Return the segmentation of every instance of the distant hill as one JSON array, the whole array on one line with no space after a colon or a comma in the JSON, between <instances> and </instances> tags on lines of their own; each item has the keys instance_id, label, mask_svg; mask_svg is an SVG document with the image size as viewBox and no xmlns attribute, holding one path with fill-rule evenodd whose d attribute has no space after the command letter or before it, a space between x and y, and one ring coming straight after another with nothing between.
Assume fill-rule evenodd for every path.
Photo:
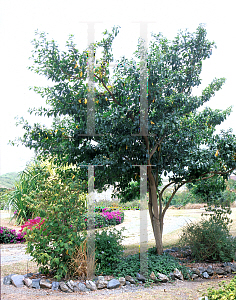
<instances>
[{"instance_id":1,"label":"distant hill","mask_svg":"<svg viewBox=\"0 0 236 300\"><path fill-rule=\"evenodd\" d=\"M10 188L14 187L14 184L16 180L17 180L19 176L17 172L10 172L12 173L8 173L1 175L0 176L0 188Z\"/></svg>"}]
</instances>

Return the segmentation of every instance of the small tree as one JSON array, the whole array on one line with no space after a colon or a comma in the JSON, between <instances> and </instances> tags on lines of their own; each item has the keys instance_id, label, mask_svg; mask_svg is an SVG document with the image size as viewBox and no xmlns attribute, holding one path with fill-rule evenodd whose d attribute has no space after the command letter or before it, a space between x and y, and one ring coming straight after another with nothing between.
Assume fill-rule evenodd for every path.
<instances>
[{"instance_id":1,"label":"small tree","mask_svg":"<svg viewBox=\"0 0 236 300\"><path fill-rule=\"evenodd\" d=\"M148 206L158 254L163 253L162 237L164 216L175 194L184 184L212 177L219 174L226 178L236 167L235 157L236 149L235 137L230 131L214 134L216 125L221 124L231 112L230 108L223 111L206 108L199 112L199 108L210 100L225 82L225 78L215 79L202 91L201 96L193 96L192 89L201 85L202 62L211 56L214 43L206 39L206 29L199 25L195 33L181 32L171 42L160 34L154 34L146 53L141 39L132 59L121 58L111 74L109 65L113 60L112 43L118 32L118 27L114 27L111 33L105 30L103 39L81 53L76 49L72 36L67 43L67 51L60 51L54 40L48 41L44 33L38 34L38 38L33 41L34 49L32 55L34 64L30 69L40 75L45 76L51 83L49 87L41 88L35 87L34 90L46 99L51 108L29 110L37 115L60 117L61 122L55 122L50 129L35 123L33 127L22 119L22 123L26 132L21 140L26 147L33 148L40 154L54 156L57 164L71 163L80 165L100 165L96 168L96 187L103 187L107 184L113 184L119 189L124 189L131 180L139 180L137 169L133 165L147 165L149 201ZM144 92L147 98L148 136L144 129L140 132L140 85L147 76L147 88ZM95 127L97 136L86 135L88 98L92 91L95 103ZM168 187L173 189L168 201L163 206L163 193ZM95 86L91 89L87 81L92 72ZM169 182L162 189L162 175L169 176ZM99 47L103 50L101 56L97 55ZM91 71L91 61L95 64Z\"/></svg>"}]
</instances>

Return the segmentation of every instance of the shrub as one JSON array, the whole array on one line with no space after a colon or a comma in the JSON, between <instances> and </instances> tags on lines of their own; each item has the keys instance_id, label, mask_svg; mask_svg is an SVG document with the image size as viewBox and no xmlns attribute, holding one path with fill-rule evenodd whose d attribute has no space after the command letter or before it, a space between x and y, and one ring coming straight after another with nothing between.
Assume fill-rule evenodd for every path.
<instances>
[{"instance_id":1,"label":"shrub","mask_svg":"<svg viewBox=\"0 0 236 300\"><path fill-rule=\"evenodd\" d=\"M213 288L208 288L207 293L204 293L203 296L208 296L208 299L211 300L211 299L218 300L235 300L236 298L236 277L235 277L228 283L230 284L226 284L225 281L222 281L219 285L220 288L218 290Z\"/></svg>"},{"instance_id":2,"label":"shrub","mask_svg":"<svg viewBox=\"0 0 236 300\"><path fill-rule=\"evenodd\" d=\"M24 239L25 234L17 233L15 230L6 228L7 227L0 227L0 242L1 244L16 243L20 243L25 242L25 237Z\"/></svg>"},{"instance_id":3,"label":"shrub","mask_svg":"<svg viewBox=\"0 0 236 300\"><path fill-rule=\"evenodd\" d=\"M191 222L182 229L182 233L180 237L180 247L189 246L191 250L192 257L198 261L210 260L213 261L231 261L235 258L236 244L236 240L229 234L229 230L217 222L212 219L208 220L203 218L199 223L195 223Z\"/></svg>"},{"instance_id":4,"label":"shrub","mask_svg":"<svg viewBox=\"0 0 236 300\"><path fill-rule=\"evenodd\" d=\"M166 253L161 255L157 255L155 247L148 249L148 272L147 276L149 277L152 271L157 277L157 273L161 273L167 275L167 276L177 268L181 271L185 279L189 279L188 278L189 269L184 266L180 265L180 261L170 255ZM140 258L139 254L134 254L122 259L119 263L114 271L114 276L119 277L126 277L124 276L129 275L136 279L137 272L140 272Z\"/></svg>"},{"instance_id":5,"label":"shrub","mask_svg":"<svg viewBox=\"0 0 236 300\"><path fill-rule=\"evenodd\" d=\"M121 231L119 231L114 228L111 230L102 230L102 232L97 232L96 234L95 245L96 250L95 255L96 262L97 264L96 274L98 275L102 274L109 275L113 274L114 270L116 269L117 265L121 260L121 258L124 248L121 243L123 239L122 235L122 231L125 229L123 227Z\"/></svg>"}]
</instances>

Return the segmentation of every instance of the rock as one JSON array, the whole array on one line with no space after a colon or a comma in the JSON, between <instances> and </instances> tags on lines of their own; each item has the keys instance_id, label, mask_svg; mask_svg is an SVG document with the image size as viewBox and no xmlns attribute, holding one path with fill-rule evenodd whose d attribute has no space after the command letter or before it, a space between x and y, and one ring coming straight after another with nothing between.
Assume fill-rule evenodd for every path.
<instances>
[{"instance_id":1,"label":"rock","mask_svg":"<svg viewBox=\"0 0 236 300\"><path fill-rule=\"evenodd\" d=\"M13 275L17 275L15 274L10 274L12 275L5 276L3 279L3 284L6 285L10 285L11 283L11 278Z\"/></svg>"},{"instance_id":2,"label":"rock","mask_svg":"<svg viewBox=\"0 0 236 300\"><path fill-rule=\"evenodd\" d=\"M146 278L141 274L137 273L137 274L136 278L140 281L144 283L146 282Z\"/></svg>"},{"instance_id":3,"label":"rock","mask_svg":"<svg viewBox=\"0 0 236 300\"><path fill-rule=\"evenodd\" d=\"M203 273L206 272L206 268L202 267L199 267L198 269L200 272L201 275Z\"/></svg>"},{"instance_id":4,"label":"rock","mask_svg":"<svg viewBox=\"0 0 236 300\"><path fill-rule=\"evenodd\" d=\"M59 283L59 282L54 281L53 280L51 289L54 290L58 290L60 284Z\"/></svg>"},{"instance_id":5,"label":"rock","mask_svg":"<svg viewBox=\"0 0 236 300\"><path fill-rule=\"evenodd\" d=\"M86 280L86 287L91 290L93 291L97 289L96 285L93 281L89 280Z\"/></svg>"},{"instance_id":6,"label":"rock","mask_svg":"<svg viewBox=\"0 0 236 300\"><path fill-rule=\"evenodd\" d=\"M191 279L194 280L199 277L197 274L193 273L191 276Z\"/></svg>"},{"instance_id":7,"label":"rock","mask_svg":"<svg viewBox=\"0 0 236 300\"><path fill-rule=\"evenodd\" d=\"M210 266L208 266L207 270L206 270L209 275L212 276L214 273L214 271L212 267Z\"/></svg>"},{"instance_id":8,"label":"rock","mask_svg":"<svg viewBox=\"0 0 236 300\"><path fill-rule=\"evenodd\" d=\"M50 282L44 279L41 279L40 282L40 287L42 288L46 288L51 289L52 285Z\"/></svg>"},{"instance_id":9,"label":"rock","mask_svg":"<svg viewBox=\"0 0 236 300\"><path fill-rule=\"evenodd\" d=\"M157 273L157 278L160 282L165 283L168 281L168 277L166 275L159 273Z\"/></svg>"},{"instance_id":10,"label":"rock","mask_svg":"<svg viewBox=\"0 0 236 300\"><path fill-rule=\"evenodd\" d=\"M30 278L26 277L23 279L25 285L29 288L32 288L32 280Z\"/></svg>"},{"instance_id":11,"label":"rock","mask_svg":"<svg viewBox=\"0 0 236 300\"><path fill-rule=\"evenodd\" d=\"M28 273L22 276L26 277L24 278L29 277L30 277L34 275L34 273Z\"/></svg>"},{"instance_id":12,"label":"rock","mask_svg":"<svg viewBox=\"0 0 236 300\"><path fill-rule=\"evenodd\" d=\"M231 267L231 272L236 272L236 265L234 264L232 264Z\"/></svg>"},{"instance_id":13,"label":"rock","mask_svg":"<svg viewBox=\"0 0 236 300\"><path fill-rule=\"evenodd\" d=\"M153 271L150 275L150 277L155 283L157 281L157 277L155 275Z\"/></svg>"},{"instance_id":14,"label":"rock","mask_svg":"<svg viewBox=\"0 0 236 300\"><path fill-rule=\"evenodd\" d=\"M126 283L126 281L124 277L120 277L119 280L121 286L124 286Z\"/></svg>"},{"instance_id":15,"label":"rock","mask_svg":"<svg viewBox=\"0 0 236 300\"><path fill-rule=\"evenodd\" d=\"M231 273L231 266L226 266L222 269L227 273Z\"/></svg>"},{"instance_id":16,"label":"rock","mask_svg":"<svg viewBox=\"0 0 236 300\"><path fill-rule=\"evenodd\" d=\"M40 279L32 279L32 288L39 289L40 289Z\"/></svg>"},{"instance_id":17,"label":"rock","mask_svg":"<svg viewBox=\"0 0 236 300\"><path fill-rule=\"evenodd\" d=\"M61 290L64 292L68 293L72 293L73 292L68 286L65 282L60 282L59 285Z\"/></svg>"},{"instance_id":18,"label":"rock","mask_svg":"<svg viewBox=\"0 0 236 300\"><path fill-rule=\"evenodd\" d=\"M120 286L120 281L116 279L112 279L108 282L107 287L108 289L112 289L117 288Z\"/></svg>"},{"instance_id":19,"label":"rock","mask_svg":"<svg viewBox=\"0 0 236 300\"><path fill-rule=\"evenodd\" d=\"M74 282L71 280L66 283L69 288L73 291L74 291Z\"/></svg>"},{"instance_id":20,"label":"rock","mask_svg":"<svg viewBox=\"0 0 236 300\"><path fill-rule=\"evenodd\" d=\"M128 275L126 276L125 277L126 281L128 281L132 284L135 284L136 283L134 279L132 279L134 278Z\"/></svg>"},{"instance_id":21,"label":"rock","mask_svg":"<svg viewBox=\"0 0 236 300\"><path fill-rule=\"evenodd\" d=\"M96 283L98 289L102 289L107 287L108 281L107 282L104 278L104 276L98 276L98 279Z\"/></svg>"},{"instance_id":22,"label":"rock","mask_svg":"<svg viewBox=\"0 0 236 300\"><path fill-rule=\"evenodd\" d=\"M198 275L199 277L201 275L201 271L200 273L199 269L195 268L192 268L192 271L193 273Z\"/></svg>"},{"instance_id":23,"label":"rock","mask_svg":"<svg viewBox=\"0 0 236 300\"><path fill-rule=\"evenodd\" d=\"M208 279L209 277L209 275L206 271L202 273L203 278Z\"/></svg>"},{"instance_id":24,"label":"rock","mask_svg":"<svg viewBox=\"0 0 236 300\"><path fill-rule=\"evenodd\" d=\"M85 284L81 282L77 283L74 285L74 290L75 292L79 291L84 292L91 291L91 290L87 288Z\"/></svg>"},{"instance_id":25,"label":"rock","mask_svg":"<svg viewBox=\"0 0 236 300\"><path fill-rule=\"evenodd\" d=\"M11 281L14 286L18 288L19 287L23 287L24 283L23 281L24 277L23 275L12 275L11 277Z\"/></svg>"},{"instance_id":26,"label":"rock","mask_svg":"<svg viewBox=\"0 0 236 300\"><path fill-rule=\"evenodd\" d=\"M184 280L182 273L176 268L173 273L176 278L180 280Z\"/></svg>"},{"instance_id":27,"label":"rock","mask_svg":"<svg viewBox=\"0 0 236 300\"><path fill-rule=\"evenodd\" d=\"M175 280L175 275L171 272L170 274L169 272L169 277L171 280Z\"/></svg>"},{"instance_id":28,"label":"rock","mask_svg":"<svg viewBox=\"0 0 236 300\"><path fill-rule=\"evenodd\" d=\"M225 270L224 270L221 268L217 268L213 271L217 274L220 275L224 275L226 273Z\"/></svg>"},{"instance_id":29,"label":"rock","mask_svg":"<svg viewBox=\"0 0 236 300\"><path fill-rule=\"evenodd\" d=\"M126 281L126 285L129 286L132 284L128 281Z\"/></svg>"}]
</instances>

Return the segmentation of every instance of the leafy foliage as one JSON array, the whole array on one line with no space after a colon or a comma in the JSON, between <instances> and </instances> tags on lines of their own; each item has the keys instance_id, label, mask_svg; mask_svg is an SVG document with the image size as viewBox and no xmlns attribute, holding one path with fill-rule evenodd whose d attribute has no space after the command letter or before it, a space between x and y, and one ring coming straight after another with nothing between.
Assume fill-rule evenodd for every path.
<instances>
[{"instance_id":1,"label":"leafy foliage","mask_svg":"<svg viewBox=\"0 0 236 300\"><path fill-rule=\"evenodd\" d=\"M157 273L161 273L167 275L167 276L177 268L181 271L185 279L188 279L189 272L187 268L181 265L177 259L170 255L166 253L159 255L156 254L156 247L148 249L148 278L153 271L156 277ZM131 275L134 279L140 271L140 259L139 254L134 254L122 259L122 260L118 265L114 271L114 276L119 277L124 277L127 275Z\"/></svg>"},{"instance_id":2,"label":"leafy foliage","mask_svg":"<svg viewBox=\"0 0 236 300\"><path fill-rule=\"evenodd\" d=\"M119 262L121 261L124 248L121 243L123 239L122 234L122 230L123 232L124 228L119 231L114 228L113 230L103 230L99 233L98 231L96 234L95 245L96 251L95 256L97 265L96 274L99 275L103 274L105 275L109 275L113 274L116 269Z\"/></svg>"},{"instance_id":3,"label":"leafy foliage","mask_svg":"<svg viewBox=\"0 0 236 300\"><path fill-rule=\"evenodd\" d=\"M95 170L96 188L105 188L105 184L114 184L118 191L126 189L131 181L141 181L137 177L140 168L134 166L147 165L150 215L155 233L157 250L159 254L163 251L161 238L164 216L175 194L184 184L219 174L226 178L236 167L236 140L231 131L223 131L219 134L214 134L216 126L222 123L231 112L231 108L222 111L206 108L199 110L206 103L222 88L226 78L213 79L211 83L203 89L200 96L193 96L192 89L201 85L202 62L211 56L215 44L206 38L206 31L203 26L199 26L194 33L180 31L171 42L161 34L154 34L146 52L143 47L143 43L140 39L132 59L121 58L111 73L109 64L113 61L112 44L118 32L118 27L114 27L111 32L105 31L103 39L81 52L75 46L72 35L66 43L67 51L61 51L54 40L48 41L45 33L36 33L37 37L33 40L32 65L30 69L38 74L46 77L50 82L50 87L34 87L34 91L46 99L49 108L31 109L31 113L55 118L51 129L39 124L30 125L23 118L20 122L26 131L20 141L27 147L32 148L44 157L53 156L55 164L100 165ZM140 115L145 114L140 105L141 100L147 101L147 122L148 136L140 125ZM87 119L87 111L94 105L96 135L91 133ZM172 194L162 208L163 193L167 187L172 187ZM162 188L162 175L169 176L169 183ZM81 174L84 180L87 176L86 167ZM143 83L147 79L143 93L140 92Z\"/></svg>"}]
</instances>

